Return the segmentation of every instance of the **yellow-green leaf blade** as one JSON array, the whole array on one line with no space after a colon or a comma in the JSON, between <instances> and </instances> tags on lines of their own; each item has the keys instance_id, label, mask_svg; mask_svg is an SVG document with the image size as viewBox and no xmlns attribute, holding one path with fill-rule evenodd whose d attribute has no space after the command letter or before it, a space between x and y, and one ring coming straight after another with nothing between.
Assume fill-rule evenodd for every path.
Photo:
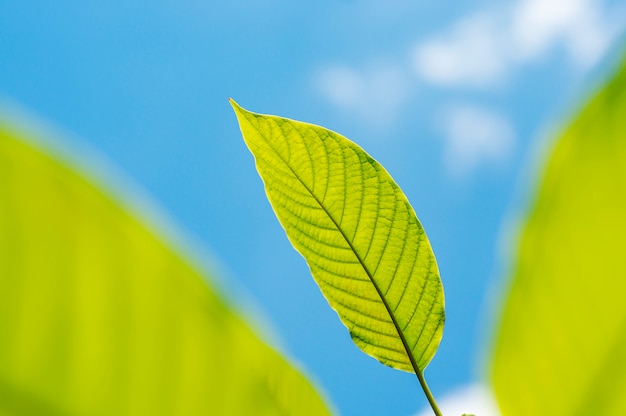
<instances>
[{"instance_id":1,"label":"yellow-green leaf blade","mask_svg":"<svg viewBox=\"0 0 626 416\"><path fill-rule=\"evenodd\" d=\"M384 168L359 147L341 135L320 127L287 119L248 112L233 102L245 142L255 157L257 169L264 183L269 200L294 247L302 254L322 292L349 331L354 341L363 351L389 366L406 371L421 372L433 357L441 339L444 320L444 303L443 290L435 258L425 233L406 197Z\"/></svg>"},{"instance_id":2,"label":"yellow-green leaf blade","mask_svg":"<svg viewBox=\"0 0 626 416\"><path fill-rule=\"evenodd\" d=\"M226 302L207 284L206 277L185 255L162 239L139 218L58 157L41 150L35 140L0 122L0 415L32 415L328 415L329 410L310 382L281 355L262 341Z\"/></svg>"},{"instance_id":3,"label":"yellow-green leaf blade","mask_svg":"<svg viewBox=\"0 0 626 416\"><path fill-rule=\"evenodd\" d=\"M494 388L503 413L507 415L589 415L618 416L626 413L626 270L624 237L626 230L626 60L604 88L590 100L562 134L550 156L533 206L524 225L513 271L513 281L505 306L496 341L492 372Z\"/></svg>"}]
</instances>

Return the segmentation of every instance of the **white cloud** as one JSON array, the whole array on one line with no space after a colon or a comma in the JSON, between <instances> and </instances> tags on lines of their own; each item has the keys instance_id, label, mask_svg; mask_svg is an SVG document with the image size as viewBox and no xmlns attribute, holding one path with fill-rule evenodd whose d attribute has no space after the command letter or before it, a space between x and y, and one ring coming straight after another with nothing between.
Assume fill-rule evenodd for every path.
<instances>
[{"instance_id":1,"label":"white cloud","mask_svg":"<svg viewBox=\"0 0 626 416\"><path fill-rule=\"evenodd\" d=\"M411 86L410 77L397 67L389 64L383 64L373 66L360 70L341 65L328 66L319 70L317 76L317 85L322 94L328 98L330 102L338 107L362 117L373 124L386 125L394 121L398 111L409 95Z\"/></svg>"},{"instance_id":2,"label":"white cloud","mask_svg":"<svg viewBox=\"0 0 626 416\"><path fill-rule=\"evenodd\" d=\"M438 404L443 414L448 415L460 416L464 413L473 414L477 416L499 416L500 414L496 403L491 392L485 385L475 384L462 388L443 398ZM432 416L432 411L429 406L415 416Z\"/></svg>"},{"instance_id":3,"label":"white cloud","mask_svg":"<svg viewBox=\"0 0 626 416\"><path fill-rule=\"evenodd\" d=\"M444 86L457 86L486 87L501 82L504 77L518 65L538 60L556 46L562 46L577 65L583 68L593 65L601 56L623 22L613 21L599 0L518 0L507 8L493 9L465 18L456 24L445 34L417 44L413 53L414 66L418 76L434 84Z\"/></svg>"},{"instance_id":4,"label":"white cloud","mask_svg":"<svg viewBox=\"0 0 626 416\"><path fill-rule=\"evenodd\" d=\"M535 59L543 55L553 46L560 43L564 45L576 63L583 66L591 65L600 57L607 47L614 31L606 22L611 19L602 15L602 9L599 1L589 0L552 0L548 2L541 0L523 0L512 8L512 23L510 27L513 41L512 49L521 60Z\"/></svg>"},{"instance_id":5,"label":"white cloud","mask_svg":"<svg viewBox=\"0 0 626 416\"><path fill-rule=\"evenodd\" d=\"M453 177L461 177L471 174L481 165L501 165L510 157L515 145L515 136L513 128L506 118L490 110L474 106L464 105L454 107L445 112L444 121L444 163L447 170Z\"/></svg>"},{"instance_id":6,"label":"white cloud","mask_svg":"<svg viewBox=\"0 0 626 416\"><path fill-rule=\"evenodd\" d=\"M442 33L421 41L408 51L405 60L355 66L340 64L330 64L317 69L314 80L317 91L339 110L356 116L372 127L387 127L395 122L403 105L407 102L418 88L420 80L443 87L465 87L486 89L502 85L521 69L543 59L556 50L566 54L574 65L584 70L596 63L616 36L626 25L624 6L608 6L608 0L512 0L462 18ZM512 131L506 122L502 121L486 125L497 132L490 135L505 137L490 144L485 132L461 139L462 133L449 134L446 163L453 165L461 161L454 170L460 172L473 170L478 164L490 161L507 153L513 142ZM378 0L368 1L365 7L370 14L381 4ZM480 132L477 122L471 131ZM397 17L397 10L391 14Z\"/></svg>"},{"instance_id":7,"label":"white cloud","mask_svg":"<svg viewBox=\"0 0 626 416\"><path fill-rule=\"evenodd\" d=\"M476 86L485 86L501 79L505 72L507 63L504 53L505 46L501 37L496 36L499 30L498 20L491 15L485 14L470 17L461 21L455 25L449 33L439 38L435 38L419 45L415 50L413 60L416 72L424 79L437 85L451 85L466 84Z\"/></svg>"}]
</instances>

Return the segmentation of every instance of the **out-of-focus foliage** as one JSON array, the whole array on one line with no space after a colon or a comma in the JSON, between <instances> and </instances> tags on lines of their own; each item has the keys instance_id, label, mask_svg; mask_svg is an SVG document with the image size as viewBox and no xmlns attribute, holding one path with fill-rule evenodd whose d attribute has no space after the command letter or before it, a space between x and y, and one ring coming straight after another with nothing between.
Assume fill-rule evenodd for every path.
<instances>
[{"instance_id":1,"label":"out-of-focus foliage","mask_svg":"<svg viewBox=\"0 0 626 416\"><path fill-rule=\"evenodd\" d=\"M514 270L514 278L497 337L492 375L497 397L504 415L587 415L620 416L626 413L626 269L626 65L611 80L585 107L566 130L558 142L550 158L535 202L523 231Z\"/></svg>"},{"instance_id":2,"label":"out-of-focus foliage","mask_svg":"<svg viewBox=\"0 0 626 416\"><path fill-rule=\"evenodd\" d=\"M207 286L198 269L119 204L66 164L40 150L14 130L0 124L0 415L323 415L330 412L308 381L279 354L261 341L216 293Z\"/></svg>"},{"instance_id":3,"label":"out-of-focus foliage","mask_svg":"<svg viewBox=\"0 0 626 416\"><path fill-rule=\"evenodd\" d=\"M427 237L406 197L385 169L362 149L341 135L318 126L277 117L248 112L233 102L244 139L255 158L257 169L264 182L268 197L293 246L302 254L322 292L348 329L356 345L364 351L390 367L417 373L421 380L421 373L436 352L442 336L444 321L444 302L443 289L436 261Z\"/></svg>"}]
</instances>

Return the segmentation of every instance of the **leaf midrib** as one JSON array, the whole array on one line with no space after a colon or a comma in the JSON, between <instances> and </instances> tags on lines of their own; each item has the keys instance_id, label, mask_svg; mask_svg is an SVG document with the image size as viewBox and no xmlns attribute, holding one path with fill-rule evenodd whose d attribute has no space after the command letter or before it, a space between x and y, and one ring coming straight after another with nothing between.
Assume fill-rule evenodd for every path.
<instances>
[{"instance_id":1,"label":"leaf midrib","mask_svg":"<svg viewBox=\"0 0 626 416\"><path fill-rule=\"evenodd\" d=\"M365 264L363 260L339 224L323 204L283 157L274 147L271 142L257 127L255 129L268 145L306 190L332 222L345 241L363 269L366 273L370 282L374 287L390 318L396 330L406 352L412 367L421 384L423 376L417 364L406 339L393 313L380 288L375 281L373 275ZM295 129L293 130L303 139L305 138Z\"/></svg>"}]
</instances>

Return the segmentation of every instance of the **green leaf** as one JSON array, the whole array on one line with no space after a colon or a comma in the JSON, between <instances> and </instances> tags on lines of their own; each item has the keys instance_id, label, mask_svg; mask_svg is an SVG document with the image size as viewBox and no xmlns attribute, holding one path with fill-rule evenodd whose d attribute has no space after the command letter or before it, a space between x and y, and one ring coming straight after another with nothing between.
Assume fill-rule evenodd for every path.
<instances>
[{"instance_id":1,"label":"green leaf","mask_svg":"<svg viewBox=\"0 0 626 416\"><path fill-rule=\"evenodd\" d=\"M442 337L444 318L444 303L443 290L435 258L425 233L406 197L383 167L355 144L338 134L320 127L273 116L250 113L232 102L246 143L253 155L269 199L292 244L304 257L316 282L332 308L336 311L358 347L384 364L402 370L417 373L418 377L434 355Z\"/></svg>"},{"instance_id":2,"label":"green leaf","mask_svg":"<svg viewBox=\"0 0 626 416\"><path fill-rule=\"evenodd\" d=\"M561 136L551 154L533 206L523 230L513 271L513 282L506 303L496 342L492 373L494 387L504 415L624 415L626 411L626 264L624 237L626 233L626 65L585 107Z\"/></svg>"},{"instance_id":3,"label":"green leaf","mask_svg":"<svg viewBox=\"0 0 626 416\"><path fill-rule=\"evenodd\" d=\"M0 415L15 415L324 415L330 412L311 384L278 353L260 340L233 310L207 284L206 275L177 249L163 240L132 212L109 197L65 162L62 157L42 151L33 139L0 123L0 361Z\"/></svg>"}]
</instances>

